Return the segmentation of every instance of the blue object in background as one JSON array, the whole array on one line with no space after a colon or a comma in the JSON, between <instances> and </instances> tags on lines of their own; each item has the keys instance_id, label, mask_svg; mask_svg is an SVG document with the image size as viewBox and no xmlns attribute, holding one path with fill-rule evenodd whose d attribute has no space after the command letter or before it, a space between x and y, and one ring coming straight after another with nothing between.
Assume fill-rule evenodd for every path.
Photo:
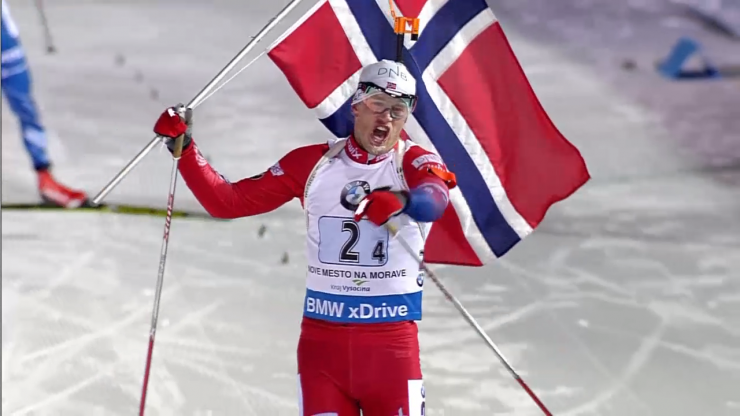
<instances>
[{"instance_id":1,"label":"blue object in background","mask_svg":"<svg viewBox=\"0 0 740 416\"><path fill-rule=\"evenodd\" d=\"M674 46L665 60L658 64L658 70L663 76L673 79L697 79L716 78L720 77L720 72L708 58L701 51L701 46L696 40L686 37L682 37ZM693 56L698 56L703 64L703 68L696 70L688 70L684 69L686 64Z\"/></svg>"}]
</instances>

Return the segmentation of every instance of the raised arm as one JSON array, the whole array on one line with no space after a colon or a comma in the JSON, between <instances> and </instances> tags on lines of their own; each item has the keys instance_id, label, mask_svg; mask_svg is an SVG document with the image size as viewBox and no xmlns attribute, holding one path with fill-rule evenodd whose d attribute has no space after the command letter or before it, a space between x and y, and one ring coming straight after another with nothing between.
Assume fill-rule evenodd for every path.
<instances>
[{"instance_id":1,"label":"raised arm","mask_svg":"<svg viewBox=\"0 0 740 416\"><path fill-rule=\"evenodd\" d=\"M179 170L185 182L199 202L210 215L217 218L230 219L257 215L274 210L297 197L302 200L306 179L317 162L328 149L328 145L312 145L296 148L287 154L271 167L262 173L233 183L218 172L206 161L193 139L187 136L179 164ZM163 113L155 126L154 133L167 137L174 138L186 131L186 126L175 112L167 110ZM172 146L174 140L168 140L168 147Z\"/></svg>"},{"instance_id":2,"label":"raised arm","mask_svg":"<svg viewBox=\"0 0 740 416\"><path fill-rule=\"evenodd\" d=\"M295 186L285 175L275 176L270 172L250 178L243 179L233 184L214 169L204 158L195 143L191 143L183 152L179 165L179 169L183 179L196 198L210 215L217 218L230 219L255 215L272 211L293 199L296 195Z\"/></svg>"}]
</instances>

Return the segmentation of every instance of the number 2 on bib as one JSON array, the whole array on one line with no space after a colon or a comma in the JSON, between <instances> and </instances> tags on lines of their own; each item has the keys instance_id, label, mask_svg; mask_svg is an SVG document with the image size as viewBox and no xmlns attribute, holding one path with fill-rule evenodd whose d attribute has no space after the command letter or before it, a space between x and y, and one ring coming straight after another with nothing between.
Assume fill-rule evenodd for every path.
<instances>
[{"instance_id":1,"label":"number 2 on bib","mask_svg":"<svg viewBox=\"0 0 740 416\"><path fill-rule=\"evenodd\" d=\"M319 222L319 260L324 264L353 265L367 267L376 267L385 265L388 260L388 248L389 234L385 228L376 226L366 220L356 222L350 219L338 217L320 217Z\"/></svg>"}]
</instances>

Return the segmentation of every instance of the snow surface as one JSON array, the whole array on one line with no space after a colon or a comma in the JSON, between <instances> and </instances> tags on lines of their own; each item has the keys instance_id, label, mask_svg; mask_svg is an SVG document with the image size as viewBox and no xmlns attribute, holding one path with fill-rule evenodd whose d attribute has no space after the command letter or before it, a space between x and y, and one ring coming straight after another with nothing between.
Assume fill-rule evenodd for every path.
<instances>
[{"instance_id":1,"label":"snow surface","mask_svg":"<svg viewBox=\"0 0 740 416\"><path fill-rule=\"evenodd\" d=\"M439 267L441 279L479 321L518 371L556 415L735 415L740 407L740 165L740 84L735 80L677 83L658 77L651 67L683 33L697 36L723 59L730 60L739 46L670 13L669 1L491 1L540 99L559 128L580 148L595 179L570 199L554 207L540 228L495 265L473 269ZM137 413L164 218L81 212L31 212L2 210L2 413L10 415L129 415ZM163 107L190 99L286 1L60 0L45 3L59 54L46 56L38 16L31 2L8 0L30 57L38 100L51 133L50 144L59 179L95 194L152 137L151 126ZM297 415L295 352L303 293L303 219L296 201L270 214L230 222L180 218L174 219L146 415ZM261 172L294 146L325 140L329 133L299 101L274 65L264 58L195 111L195 133L205 153L222 173L234 180ZM429 415L540 415L536 407L437 289L428 285L420 337ZM12 115L2 106L2 204L36 202L34 179ZM168 152L156 149L109 197L106 202L165 207L171 162ZM176 209L203 212L182 182L178 184ZM266 39L263 47L314 3L306 1ZM638 69L624 72L621 62L633 58Z\"/></svg>"}]
</instances>

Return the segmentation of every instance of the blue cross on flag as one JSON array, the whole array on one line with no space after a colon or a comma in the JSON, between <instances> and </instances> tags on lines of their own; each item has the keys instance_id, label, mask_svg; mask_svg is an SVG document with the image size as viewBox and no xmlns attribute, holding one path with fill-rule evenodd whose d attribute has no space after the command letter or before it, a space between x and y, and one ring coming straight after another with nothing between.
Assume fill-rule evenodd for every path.
<instances>
[{"instance_id":1,"label":"blue cross on flag","mask_svg":"<svg viewBox=\"0 0 740 416\"><path fill-rule=\"evenodd\" d=\"M403 16L420 18L419 39L413 42L406 36L402 60L417 81L418 104L406 124L404 134L406 138L440 155L449 169L457 176L458 186L450 192L451 202L443 217L432 226L423 255L427 263L479 266L506 253L539 225L551 205L566 198L586 183L591 178L579 151L558 131L538 101L495 16L484 0L395 0L394 6ZM283 73L301 100L336 137L348 137L354 130L350 102L357 85L361 68L382 59L396 60L396 36L389 2L385 0L321 0L270 46L268 55Z\"/></svg>"}]
</instances>

